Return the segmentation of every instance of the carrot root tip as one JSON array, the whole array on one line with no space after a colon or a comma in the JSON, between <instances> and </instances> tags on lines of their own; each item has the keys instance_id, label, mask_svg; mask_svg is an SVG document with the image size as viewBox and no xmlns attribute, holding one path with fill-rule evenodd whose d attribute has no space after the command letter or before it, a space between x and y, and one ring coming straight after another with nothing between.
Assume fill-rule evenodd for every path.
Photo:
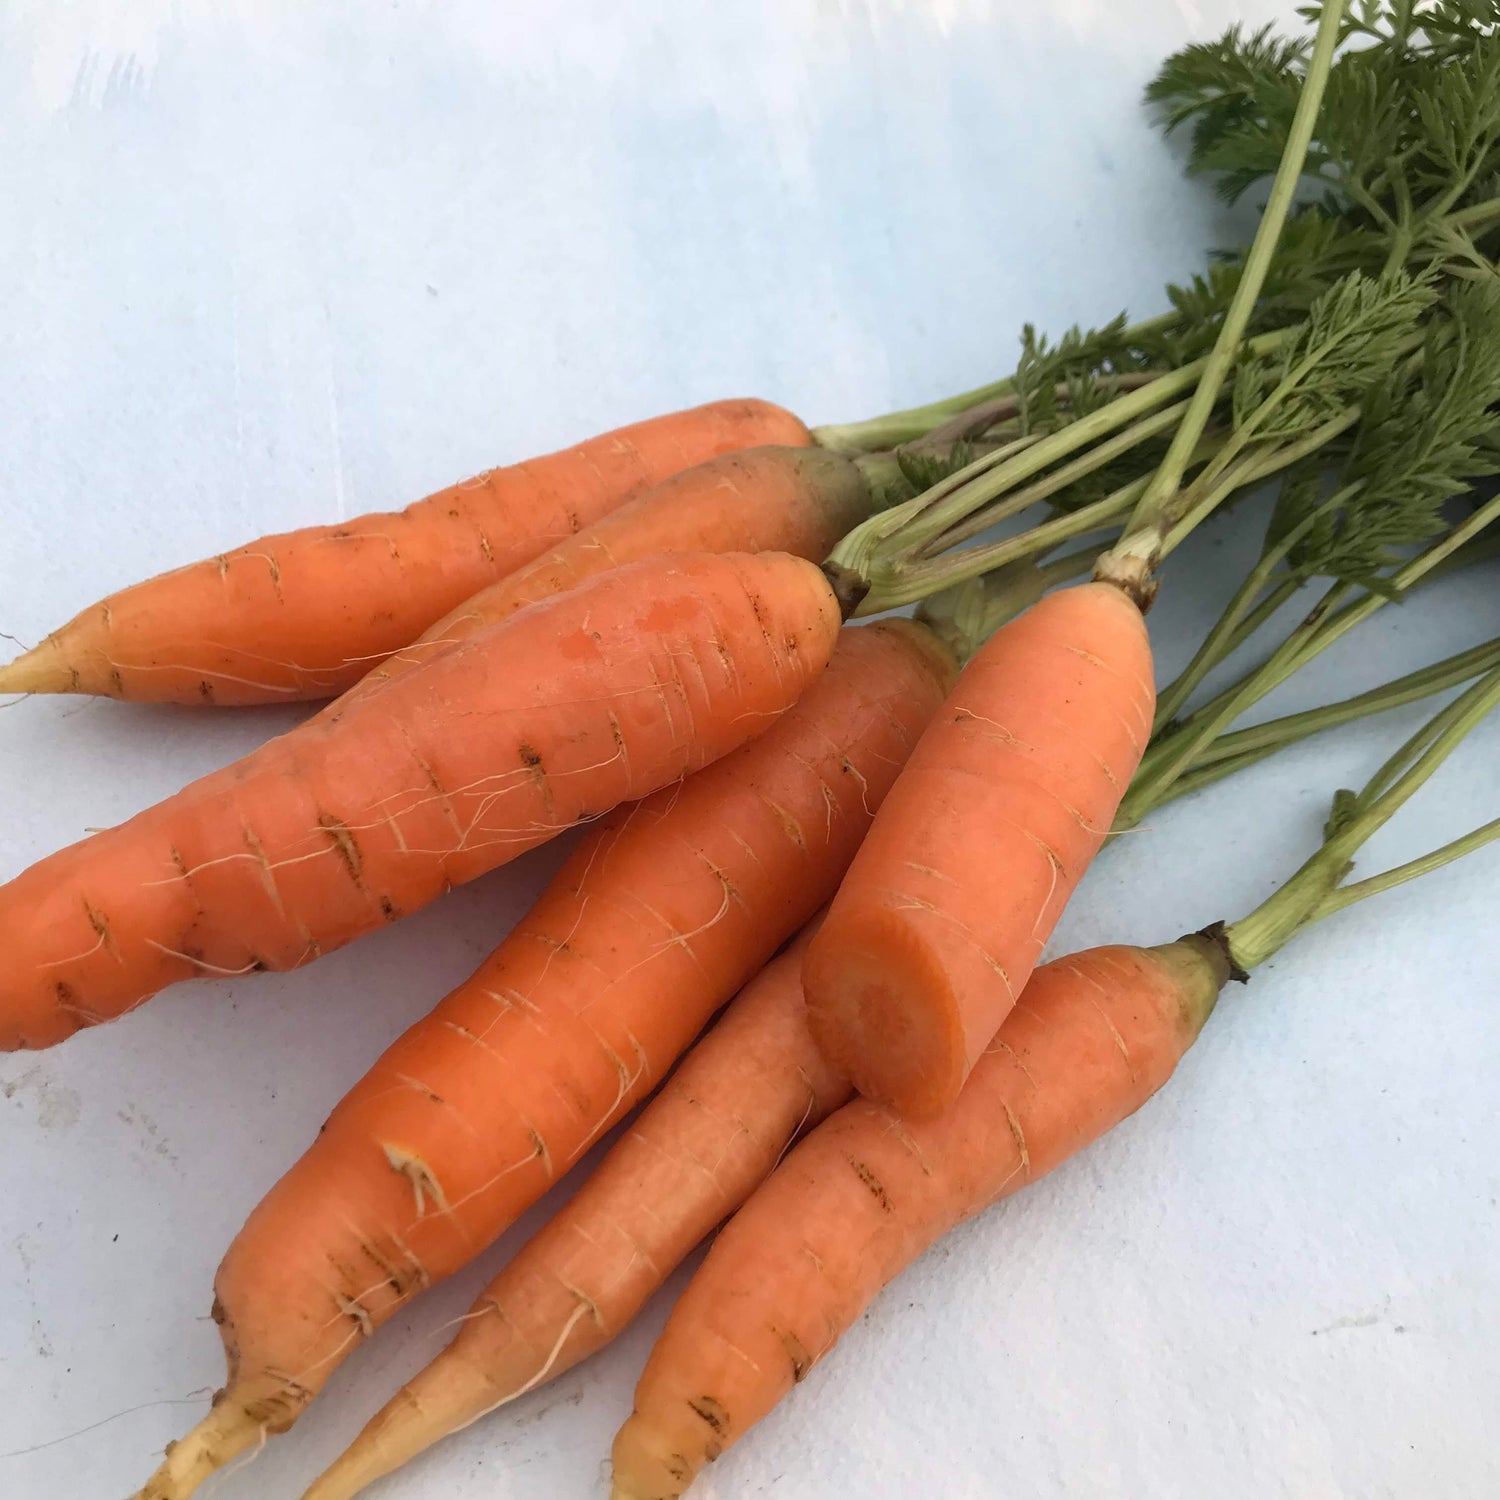
<instances>
[{"instance_id":1,"label":"carrot root tip","mask_svg":"<svg viewBox=\"0 0 1500 1500\"><path fill-rule=\"evenodd\" d=\"M186 1500L208 1479L240 1455L264 1442L272 1428L266 1421L253 1415L239 1399L218 1399L205 1417L185 1436L167 1445L163 1463L132 1500Z\"/></svg>"},{"instance_id":2,"label":"carrot root tip","mask_svg":"<svg viewBox=\"0 0 1500 1500\"><path fill-rule=\"evenodd\" d=\"M24 653L0 667L0 695L14 695L68 692L73 685L70 672L55 661L49 661L38 648Z\"/></svg>"}]
</instances>

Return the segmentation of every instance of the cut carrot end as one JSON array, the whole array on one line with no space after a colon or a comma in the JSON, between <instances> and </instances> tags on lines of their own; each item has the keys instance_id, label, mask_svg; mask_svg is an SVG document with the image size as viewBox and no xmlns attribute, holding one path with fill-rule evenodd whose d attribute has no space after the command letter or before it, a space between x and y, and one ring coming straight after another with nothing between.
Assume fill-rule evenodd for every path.
<instances>
[{"instance_id":1,"label":"cut carrot end","mask_svg":"<svg viewBox=\"0 0 1500 1500\"><path fill-rule=\"evenodd\" d=\"M165 1461L133 1500L186 1500L210 1477L238 1456L262 1441L269 1430L268 1423L251 1415L243 1403L229 1391L218 1398L208 1414L184 1438L168 1446Z\"/></svg>"},{"instance_id":2,"label":"cut carrot end","mask_svg":"<svg viewBox=\"0 0 1500 1500\"><path fill-rule=\"evenodd\" d=\"M810 1027L825 1057L849 1077L863 1096L892 1106L913 1119L932 1118L955 1100L968 1070L960 1008L942 966L897 916L880 911L840 921L837 906L810 948L804 970Z\"/></svg>"}]
</instances>

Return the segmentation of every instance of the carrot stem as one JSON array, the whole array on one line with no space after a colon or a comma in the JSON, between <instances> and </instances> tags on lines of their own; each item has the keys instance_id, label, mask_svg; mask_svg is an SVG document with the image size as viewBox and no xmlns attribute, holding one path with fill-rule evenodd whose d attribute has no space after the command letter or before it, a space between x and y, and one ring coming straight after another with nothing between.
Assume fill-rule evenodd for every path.
<instances>
[{"instance_id":1,"label":"carrot stem","mask_svg":"<svg viewBox=\"0 0 1500 1500\"><path fill-rule=\"evenodd\" d=\"M1157 731L1172 721L1209 671L1236 646L1240 628L1252 614L1256 601L1269 584L1276 570L1322 516L1337 508L1355 487L1349 486L1331 496L1307 515L1299 524L1272 544L1269 539L1257 564L1246 577L1184 671L1159 697L1155 727Z\"/></svg>"},{"instance_id":2,"label":"carrot stem","mask_svg":"<svg viewBox=\"0 0 1500 1500\"><path fill-rule=\"evenodd\" d=\"M1432 869L1489 841L1490 824L1407 865L1347 888L1339 900L1339 889L1359 848L1436 772L1462 740L1500 701L1500 667L1495 667L1414 733L1374 776L1358 796L1339 796L1322 844L1289 881L1251 913L1228 928L1227 939L1232 957L1242 969L1253 969L1311 923L1357 900L1423 873L1423 860L1430 860Z\"/></svg>"},{"instance_id":3,"label":"carrot stem","mask_svg":"<svg viewBox=\"0 0 1500 1500\"><path fill-rule=\"evenodd\" d=\"M1206 638L1186 668L1160 693L1154 733L1160 735L1174 726L1174 721L1188 700L1212 670L1246 644L1302 585L1300 580L1288 578L1271 587L1252 608L1245 607L1258 590L1251 587L1257 574L1252 574L1231 599L1210 637ZM1259 587L1266 587L1264 576Z\"/></svg>"},{"instance_id":4,"label":"carrot stem","mask_svg":"<svg viewBox=\"0 0 1500 1500\"><path fill-rule=\"evenodd\" d=\"M1253 452L1240 459L1233 467L1223 461L1232 449L1237 452L1245 446L1239 440L1243 427L1230 439L1183 495L1183 512L1162 538L1158 561L1173 552L1201 522L1209 516L1235 491L1265 479L1320 451L1357 422L1361 414L1358 406L1350 406L1300 439L1263 451Z\"/></svg>"},{"instance_id":5,"label":"carrot stem","mask_svg":"<svg viewBox=\"0 0 1500 1500\"><path fill-rule=\"evenodd\" d=\"M1014 392L1015 382L1012 375L952 397L922 406L901 410L863 421L843 424L830 424L812 429L813 439L821 445L841 452L854 454L888 449L922 438L937 427L971 408ZM1141 340L1169 330L1179 322L1181 315L1174 310L1140 321L1124 332L1127 340Z\"/></svg>"},{"instance_id":6,"label":"carrot stem","mask_svg":"<svg viewBox=\"0 0 1500 1500\"><path fill-rule=\"evenodd\" d=\"M888 569L878 566L869 570L871 588L860 608L860 614L873 614L913 603L952 586L1051 549L1077 537L1101 529L1127 512L1146 481L1137 479L1080 510L1060 514L1019 535L977 547L962 549L950 556Z\"/></svg>"},{"instance_id":7,"label":"carrot stem","mask_svg":"<svg viewBox=\"0 0 1500 1500\"><path fill-rule=\"evenodd\" d=\"M1341 886L1328 894L1316 909L1313 921L1332 914L1367 897L1381 893L1442 867L1500 838L1500 818L1496 818L1467 834L1445 844L1423 856L1366 879Z\"/></svg>"},{"instance_id":8,"label":"carrot stem","mask_svg":"<svg viewBox=\"0 0 1500 1500\"><path fill-rule=\"evenodd\" d=\"M928 557L944 551L1049 497L1108 464L1148 439L1172 429L1187 406L1180 401L1130 427L1109 440L1085 450L1082 454L1022 489L981 507L947 530L937 530L939 522L924 511L922 518L905 528L902 534L927 539L912 549L915 556Z\"/></svg>"},{"instance_id":9,"label":"carrot stem","mask_svg":"<svg viewBox=\"0 0 1500 1500\"><path fill-rule=\"evenodd\" d=\"M1222 736L1202 754L1200 764L1211 764L1256 750L1280 748L1320 732L1415 702L1461 684L1500 664L1500 641L1491 641L1466 650L1376 688L1332 704L1289 715Z\"/></svg>"},{"instance_id":10,"label":"carrot stem","mask_svg":"<svg viewBox=\"0 0 1500 1500\"><path fill-rule=\"evenodd\" d=\"M1384 591L1367 590L1363 597L1340 608L1352 585L1335 581L1300 625L1296 627L1268 659L1151 747L1133 786L1121 806L1116 827L1133 827L1148 809L1163 804L1170 785L1196 765L1207 750L1239 716L1387 603L1452 567L1487 556L1493 543L1490 538L1475 546L1474 539L1500 515L1500 496L1496 496L1390 576Z\"/></svg>"},{"instance_id":11,"label":"carrot stem","mask_svg":"<svg viewBox=\"0 0 1500 1500\"><path fill-rule=\"evenodd\" d=\"M1136 819L1251 766L1282 749L1321 732L1400 707L1454 687L1500 664L1500 641L1492 641L1454 655L1381 686L1330 705L1289 715L1218 737L1197 758L1192 769L1165 788L1159 796L1132 809ZM1127 832L1132 823L1117 819L1113 832Z\"/></svg>"},{"instance_id":12,"label":"carrot stem","mask_svg":"<svg viewBox=\"0 0 1500 1500\"><path fill-rule=\"evenodd\" d=\"M1134 594L1145 589L1160 558L1163 543L1182 518L1181 484L1192 454L1207 425L1223 385L1235 361L1300 181L1335 52L1340 40L1345 0L1326 0L1285 146L1264 210L1233 297L1182 422L1165 457L1139 503L1125 536L1101 560L1095 576L1119 583Z\"/></svg>"}]
</instances>

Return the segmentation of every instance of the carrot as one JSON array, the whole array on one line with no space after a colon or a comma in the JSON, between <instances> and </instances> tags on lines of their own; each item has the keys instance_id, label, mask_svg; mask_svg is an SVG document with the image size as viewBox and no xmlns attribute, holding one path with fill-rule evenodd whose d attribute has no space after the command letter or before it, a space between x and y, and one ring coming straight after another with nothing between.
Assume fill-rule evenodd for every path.
<instances>
[{"instance_id":1,"label":"carrot","mask_svg":"<svg viewBox=\"0 0 1500 1500\"><path fill-rule=\"evenodd\" d=\"M1288 879L1246 916L1156 948L1105 946L1040 967L947 1112L934 1120L906 1122L888 1106L861 1099L837 1112L802 1142L724 1229L670 1317L638 1383L633 1413L615 1440L613 1500L674 1500L698 1473L759 1420L827 1353L883 1286L951 1228L1055 1168L1143 1104L1165 1083L1198 1035L1227 979L1243 980L1314 923L1444 866L1500 839L1500 817L1394 868L1349 881L1355 857L1500 703L1500 667L1492 667L1412 734L1358 792L1337 792L1319 846Z\"/></svg>"},{"instance_id":2,"label":"carrot","mask_svg":"<svg viewBox=\"0 0 1500 1500\"><path fill-rule=\"evenodd\" d=\"M130 820L43 860L0 889L0 1046L50 1046L85 1025L114 1018L175 979L290 969L401 916L575 824L681 778L768 727L823 670L838 634L838 609L823 573L804 560L769 552L647 560L595 579L471 638L335 720L305 725Z\"/></svg>"},{"instance_id":3,"label":"carrot","mask_svg":"<svg viewBox=\"0 0 1500 1500\"><path fill-rule=\"evenodd\" d=\"M325 698L352 686L378 659L406 645L464 599L683 468L740 448L769 443L807 445L812 438L799 420L769 402L738 400L713 403L617 429L551 455L496 469L446 488L404 509L270 536L122 590L91 606L0 672L0 692L85 693L148 702L251 704Z\"/></svg>"},{"instance_id":4,"label":"carrot","mask_svg":"<svg viewBox=\"0 0 1500 1500\"><path fill-rule=\"evenodd\" d=\"M141 1500L179 1500L238 1451L291 1424L345 1356L421 1288L463 1266L532 1203L658 1080L706 1021L830 895L899 767L946 688L952 660L923 627L900 622L845 631L828 669L800 701L757 740L693 778L612 816L583 841L536 905L478 972L393 1045L339 1106L309 1150L252 1214L219 1269L215 1306L231 1369L228 1386L193 1433L174 1446Z\"/></svg>"},{"instance_id":5,"label":"carrot","mask_svg":"<svg viewBox=\"0 0 1500 1500\"><path fill-rule=\"evenodd\" d=\"M1205 937L1191 937L1158 948L1105 947L1063 958L1040 969L969 1078L952 1110L934 1121L905 1123L889 1108L862 1099L843 1108L804 1140L723 1230L669 1318L637 1386L633 1412L613 1443L613 1500L668 1500L682 1494L700 1471L760 1420L823 1358L884 1285L957 1224L1041 1177L1138 1108L1165 1083L1205 1022L1230 968L1222 947Z\"/></svg>"},{"instance_id":6,"label":"carrot","mask_svg":"<svg viewBox=\"0 0 1500 1500\"><path fill-rule=\"evenodd\" d=\"M688 1253L765 1179L796 1137L847 1101L852 1087L821 1059L806 1026L800 971L810 930L745 988L572 1199L519 1253L478 1298L454 1342L376 1415L342 1457L312 1486L303 1500L345 1500L439 1440L561 1374L606 1345L630 1322Z\"/></svg>"},{"instance_id":7,"label":"carrot","mask_svg":"<svg viewBox=\"0 0 1500 1500\"><path fill-rule=\"evenodd\" d=\"M871 489L855 463L821 448L763 447L718 457L672 476L473 596L428 629L419 639L388 657L328 710L341 711L343 704L409 670L442 648L539 600L574 587L585 578L638 559L670 552L783 551L821 562L841 536L871 513Z\"/></svg>"},{"instance_id":8,"label":"carrot","mask_svg":"<svg viewBox=\"0 0 1500 1500\"><path fill-rule=\"evenodd\" d=\"M1056 592L995 634L969 663L882 809L808 954L804 975L812 1030L831 1061L865 1094L916 1118L930 1117L949 1106L1026 982L1063 908L1106 834L1150 735L1154 698L1149 645L1140 612L1125 594L1107 584L1091 583Z\"/></svg>"}]
</instances>

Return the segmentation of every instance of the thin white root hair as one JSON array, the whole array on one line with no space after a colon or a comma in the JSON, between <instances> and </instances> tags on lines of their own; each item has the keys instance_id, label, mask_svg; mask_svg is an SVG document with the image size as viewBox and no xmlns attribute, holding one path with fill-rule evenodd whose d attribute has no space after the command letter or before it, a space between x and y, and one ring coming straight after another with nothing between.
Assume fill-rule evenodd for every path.
<instances>
[{"instance_id":1,"label":"thin white root hair","mask_svg":"<svg viewBox=\"0 0 1500 1500\"><path fill-rule=\"evenodd\" d=\"M597 1319L597 1311L591 1301L586 1299L581 1301L564 1325L546 1360L535 1376L519 1387L501 1398L453 1431L461 1431L490 1415L497 1410L531 1391L547 1379L565 1344L582 1316L593 1309Z\"/></svg>"}]
</instances>

